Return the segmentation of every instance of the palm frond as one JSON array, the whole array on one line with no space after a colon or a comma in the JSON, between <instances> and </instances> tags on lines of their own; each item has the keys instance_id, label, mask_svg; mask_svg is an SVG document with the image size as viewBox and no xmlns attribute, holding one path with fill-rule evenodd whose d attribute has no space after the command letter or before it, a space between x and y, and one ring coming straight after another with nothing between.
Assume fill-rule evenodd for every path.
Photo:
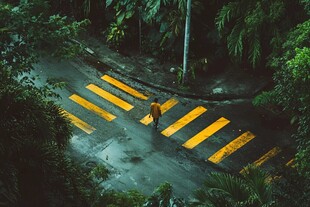
<instances>
[{"instance_id":1,"label":"palm frond","mask_svg":"<svg viewBox=\"0 0 310 207\"><path fill-rule=\"evenodd\" d=\"M187 1L185 0L174 0L174 5L176 5L178 9L181 13L181 14L185 15L186 13L187 7L186 3L187 5Z\"/></svg>"},{"instance_id":2,"label":"palm frond","mask_svg":"<svg viewBox=\"0 0 310 207\"><path fill-rule=\"evenodd\" d=\"M215 19L216 26L219 32L222 32L224 28L226 23L231 22L229 21L235 17L236 17L236 13L238 7L238 3L236 2L229 2L228 4L223 6L222 8L218 13Z\"/></svg>"},{"instance_id":3,"label":"palm frond","mask_svg":"<svg viewBox=\"0 0 310 207\"><path fill-rule=\"evenodd\" d=\"M270 176L268 173L262 170L255 166L251 165L250 165L245 168L245 169L242 174L243 177L247 183L247 185L252 193L252 198L253 202L257 202L261 204L262 205L267 205L271 203L273 203L273 199L272 194L273 196L272 190L271 183L267 181Z\"/></svg>"},{"instance_id":4,"label":"palm frond","mask_svg":"<svg viewBox=\"0 0 310 207\"><path fill-rule=\"evenodd\" d=\"M241 178L228 174L224 173L211 173L207 180L205 181L204 185L209 192L227 197L236 202L241 201L243 201L247 199L249 195L249 193L244 187L245 183L244 182Z\"/></svg>"},{"instance_id":5,"label":"palm frond","mask_svg":"<svg viewBox=\"0 0 310 207\"><path fill-rule=\"evenodd\" d=\"M259 62L261 58L261 44L260 42L258 33L256 33L252 39L251 37L250 46L249 55L249 59L252 64L253 68L255 68Z\"/></svg>"},{"instance_id":6,"label":"palm frond","mask_svg":"<svg viewBox=\"0 0 310 207\"><path fill-rule=\"evenodd\" d=\"M72 134L72 129L70 120L68 119L66 115L60 107L53 102L49 102L46 111L49 113L50 125L53 126L51 129L53 133L53 137L59 147L64 147L67 145Z\"/></svg>"},{"instance_id":7,"label":"palm frond","mask_svg":"<svg viewBox=\"0 0 310 207\"><path fill-rule=\"evenodd\" d=\"M195 206L201 205L207 203L209 203L209 199L208 194L205 190L201 189L196 189L198 190L194 191L194 200L190 202L196 205Z\"/></svg>"},{"instance_id":8,"label":"palm frond","mask_svg":"<svg viewBox=\"0 0 310 207\"><path fill-rule=\"evenodd\" d=\"M227 43L229 54L240 59L242 58L243 50L243 44L245 33L244 26L243 28L242 24L240 19L233 28L231 32L228 36L227 39Z\"/></svg>"}]
</instances>

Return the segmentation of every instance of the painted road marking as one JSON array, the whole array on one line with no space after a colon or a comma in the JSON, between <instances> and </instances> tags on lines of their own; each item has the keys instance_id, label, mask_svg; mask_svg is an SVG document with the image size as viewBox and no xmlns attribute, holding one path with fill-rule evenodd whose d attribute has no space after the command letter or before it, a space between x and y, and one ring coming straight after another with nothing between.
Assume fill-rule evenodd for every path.
<instances>
[{"instance_id":1,"label":"painted road marking","mask_svg":"<svg viewBox=\"0 0 310 207\"><path fill-rule=\"evenodd\" d=\"M79 128L88 134L91 134L95 129L96 131L96 129L80 119L72 114L64 110L61 111L69 118L72 123L73 124L77 127Z\"/></svg>"},{"instance_id":2,"label":"painted road marking","mask_svg":"<svg viewBox=\"0 0 310 207\"><path fill-rule=\"evenodd\" d=\"M147 100L148 98L148 97L139 92L127 85L115 79L110 76L106 75L105 75L101 77L101 79L109 83L122 90L131 95L141 99L143 100Z\"/></svg>"},{"instance_id":3,"label":"painted road marking","mask_svg":"<svg viewBox=\"0 0 310 207\"><path fill-rule=\"evenodd\" d=\"M169 110L170 109L177 104L178 104L178 100L174 98L172 98L170 99L161 105L161 110L162 114L163 114ZM152 118L151 116L150 118L148 113L144 118L139 121L145 125L146 125L150 124L153 120Z\"/></svg>"},{"instance_id":4,"label":"painted road marking","mask_svg":"<svg viewBox=\"0 0 310 207\"><path fill-rule=\"evenodd\" d=\"M223 117L222 117L204 129L193 137L186 141L182 146L189 149L192 149L205 140L211 136L216 132L222 128L230 122L230 121Z\"/></svg>"},{"instance_id":5,"label":"painted road marking","mask_svg":"<svg viewBox=\"0 0 310 207\"><path fill-rule=\"evenodd\" d=\"M163 131L160 133L167 137L171 136L173 134L195 119L206 111L208 110L201 106L199 106L197 107L187 114L171 125Z\"/></svg>"},{"instance_id":6,"label":"painted road marking","mask_svg":"<svg viewBox=\"0 0 310 207\"><path fill-rule=\"evenodd\" d=\"M286 167L290 167L294 168L295 167L294 162L294 158L290 160L285 164ZM272 176L274 177L270 176L270 181L268 182L276 181L274 180L279 180L283 177L281 175L279 176Z\"/></svg>"},{"instance_id":7,"label":"painted road marking","mask_svg":"<svg viewBox=\"0 0 310 207\"><path fill-rule=\"evenodd\" d=\"M294 167L295 166L294 163L294 158L290 160L285 164L287 167Z\"/></svg>"},{"instance_id":8,"label":"painted road marking","mask_svg":"<svg viewBox=\"0 0 310 207\"><path fill-rule=\"evenodd\" d=\"M282 151L279 147L275 147L269 151L253 163L256 166L260 166L264 163L270 159L274 157L279 153ZM244 168L239 172L242 173L247 169L246 168Z\"/></svg>"},{"instance_id":9,"label":"painted road marking","mask_svg":"<svg viewBox=\"0 0 310 207\"><path fill-rule=\"evenodd\" d=\"M101 97L107 100L123 109L127 111L131 110L134 106L133 106L125 101L104 90L93 84L89 84L89 85L85 87Z\"/></svg>"},{"instance_id":10,"label":"painted road marking","mask_svg":"<svg viewBox=\"0 0 310 207\"><path fill-rule=\"evenodd\" d=\"M260 166L268 160L277 155L277 154L281 152L281 149L279 147L275 147L272 149L260 158L253 163L257 166Z\"/></svg>"},{"instance_id":11,"label":"painted road marking","mask_svg":"<svg viewBox=\"0 0 310 207\"><path fill-rule=\"evenodd\" d=\"M248 131L247 131L229 143L214 154L210 157L209 156L208 160L216 164L220 163L222 160L229 156L236 151L242 147L254 138L255 138L255 135Z\"/></svg>"},{"instance_id":12,"label":"painted road marking","mask_svg":"<svg viewBox=\"0 0 310 207\"><path fill-rule=\"evenodd\" d=\"M117 117L114 115L102 109L94 104L93 104L85 99L75 94L74 94L69 97L69 98L78 104L87 109L102 117L103 118L108 121L111 121Z\"/></svg>"}]
</instances>

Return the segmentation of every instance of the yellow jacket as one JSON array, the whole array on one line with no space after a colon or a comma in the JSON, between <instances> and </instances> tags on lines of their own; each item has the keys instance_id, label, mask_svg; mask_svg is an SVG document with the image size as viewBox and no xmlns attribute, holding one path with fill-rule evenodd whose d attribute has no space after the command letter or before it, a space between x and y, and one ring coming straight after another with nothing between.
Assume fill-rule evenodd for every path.
<instances>
[{"instance_id":1,"label":"yellow jacket","mask_svg":"<svg viewBox=\"0 0 310 207\"><path fill-rule=\"evenodd\" d=\"M160 115L161 117L161 107L159 103L153 102L151 105L151 110L150 114L151 114L153 118L159 118Z\"/></svg>"}]
</instances>

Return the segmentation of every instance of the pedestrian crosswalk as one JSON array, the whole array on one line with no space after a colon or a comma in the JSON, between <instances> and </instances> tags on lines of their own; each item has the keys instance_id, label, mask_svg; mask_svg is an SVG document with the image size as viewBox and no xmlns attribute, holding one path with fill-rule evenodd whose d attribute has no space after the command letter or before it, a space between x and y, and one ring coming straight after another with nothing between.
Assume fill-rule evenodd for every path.
<instances>
[{"instance_id":1,"label":"pedestrian crosswalk","mask_svg":"<svg viewBox=\"0 0 310 207\"><path fill-rule=\"evenodd\" d=\"M243 133L236 136L236 138L232 138L226 145L221 147L214 153L205 159L208 161L215 164L219 164L242 148L256 137L256 135L249 131ZM224 117L220 117L212 123L204 126L202 130L196 132L193 136L184 138L185 142L181 144L185 149L192 150L200 145L208 139L218 133L231 123L231 121ZM174 139L176 133L186 127L204 114L208 115L208 110L203 106L197 106L190 109L187 113L177 112L182 115L180 118L176 117L171 124L163 129L160 133L165 137ZM117 108L126 112L128 112L134 108L134 106L126 100L117 96L100 84L94 84L92 83L85 86L88 92L107 101ZM103 106L94 104L90 98L86 98L79 94L71 94L68 98L79 106L89 111L103 119L104 121L111 122L117 118L117 114L111 113ZM150 97L130 86L123 81L120 81L113 77L108 75L103 75L100 80L103 83L110 85L116 89L126 93L140 101L147 101ZM63 111L75 126L88 134L93 133L96 129L92 126L84 121L79 117L65 110ZM276 146L264 155L256 160L253 164L257 166L260 166L281 152L279 147ZM179 99L172 97L161 104L162 114L172 111L179 103ZM138 121L143 125L148 126L153 121L147 110L145 115Z\"/></svg>"},{"instance_id":2,"label":"pedestrian crosswalk","mask_svg":"<svg viewBox=\"0 0 310 207\"><path fill-rule=\"evenodd\" d=\"M115 119L116 117L116 116L110 113L99 107L87 100L75 94L74 94L69 97L72 101L73 101L85 108L91 111L104 119L108 121L111 121Z\"/></svg>"},{"instance_id":3,"label":"pedestrian crosswalk","mask_svg":"<svg viewBox=\"0 0 310 207\"><path fill-rule=\"evenodd\" d=\"M131 110L134 106L133 106L130 104L117 97L110 93L104 90L93 84L89 84L86 88L103 98L109 101L119 107L127 111Z\"/></svg>"},{"instance_id":4,"label":"pedestrian crosswalk","mask_svg":"<svg viewBox=\"0 0 310 207\"><path fill-rule=\"evenodd\" d=\"M63 113L66 114L66 115L71 121L74 125L82 130L88 134L90 134L94 131L96 130L96 129L80 119L72 114L64 110L63 109Z\"/></svg>"},{"instance_id":5,"label":"pedestrian crosswalk","mask_svg":"<svg viewBox=\"0 0 310 207\"><path fill-rule=\"evenodd\" d=\"M233 140L225 146L215 153L210 157L207 159L210 161L217 164L221 162L224 159L242 147L247 143L256 137L256 136L249 131L247 131L235 139Z\"/></svg>"},{"instance_id":6,"label":"pedestrian crosswalk","mask_svg":"<svg viewBox=\"0 0 310 207\"><path fill-rule=\"evenodd\" d=\"M256 166L260 166L269 160L274 157L283 150L280 149L282 148L280 148L276 146L276 147L273 148L266 153L258 159L253 163L252 164ZM246 169L247 168L243 168L240 172L241 173L243 173Z\"/></svg>"},{"instance_id":7,"label":"pedestrian crosswalk","mask_svg":"<svg viewBox=\"0 0 310 207\"><path fill-rule=\"evenodd\" d=\"M202 114L208 110L201 106L199 106L197 107L185 115L174 123L172 124L167 128L160 133L164 135L167 137L169 137L176 132L182 128L195 119Z\"/></svg>"},{"instance_id":8,"label":"pedestrian crosswalk","mask_svg":"<svg viewBox=\"0 0 310 207\"><path fill-rule=\"evenodd\" d=\"M147 100L148 98L148 97L141 93L129 86L121 82L110 76L106 75L105 75L101 77L101 79L111 84L127 93L135 97L139 98L143 100Z\"/></svg>"},{"instance_id":9,"label":"pedestrian crosswalk","mask_svg":"<svg viewBox=\"0 0 310 207\"><path fill-rule=\"evenodd\" d=\"M273 148L257 160L253 163L255 164L253 165L260 166L268 160L274 157L279 153L281 152L281 148L277 147L275 147Z\"/></svg>"},{"instance_id":10,"label":"pedestrian crosswalk","mask_svg":"<svg viewBox=\"0 0 310 207\"><path fill-rule=\"evenodd\" d=\"M184 148L192 149L202 142L208 138L212 135L230 122L230 121L223 117L222 117L216 121L194 136L184 143L182 146L186 147Z\"/></svg>"},{"instance_id":11,"label":"pedestrian crosswalk","mask_svg":"<svg viewBox=\"0 0 310 207\"><path fill-rule=\"evenodd\" d=\"M285 165L288 167L290 166L294 167L294 159L289 160Z\"/></svg>"}]
</instances>

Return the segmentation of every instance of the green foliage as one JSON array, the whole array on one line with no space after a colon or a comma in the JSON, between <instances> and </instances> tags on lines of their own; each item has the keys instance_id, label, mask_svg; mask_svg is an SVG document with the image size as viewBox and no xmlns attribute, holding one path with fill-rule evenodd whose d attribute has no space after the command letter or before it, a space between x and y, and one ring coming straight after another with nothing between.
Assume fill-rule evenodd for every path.
<instances>
[{"instance_id":1,"label":"green foliage","mask_svg":"<svg viewBox=\"0 0 310 207\"><path fill-rule=\"evenodd\" d=\"M169 205L169 202L172 195L172 185L166 182L160 185L160 186L156 188L153 194L147 203L146 206L161 206L165 207Z\"/></svg>"},{"instance_id":2,"label":"green foliage","mask_svg":"<svg viewBox=\"0 0 310 207\"><path fill-rule=\"evenodd\" d=\"M32 68L32 64L36 62L38 56L42 54L42 51L46 51L50 54L63 57L72 57L81 52L81 46L74 44L69 40L76 37L83 27L90 23L86 20L79 22L70 22L66 17L62 17L59 15L53 15L49 16L48 5L43 1L40 0L25 4L19 4L15 7L9 4L0 3L0 16L3 21L2 21L0 37L0 49L2 56L2 64L6 64L10 67L11 73L14 76L18 75L24 72L29 72Z\"/></svg>"},{"instance_id":3,"label":"green foliage","mask_svg":"<svg viewBox=\"0 0 310 207\"><path fill-rule=\"evenodd\" d=\"M191 60L189 63L189 68L192 75L192 78L195 79L196 77L197 70L198 71L205 71L203 72L207 71L208 67L208 59L206 58L198 58L200 59Z\"/></svg>"},{"instance_id":4,"label":"green foliage","mask_svg":"<svg viewBox=\"0 0 310 207\"><path fill-rule=\"evenodd\" d=\"M264 91L253 99L252 104L256 107L261 107L265 109L269 112L273 112L271 113L275 115L280 115L282 112L282 107L281 109L278 105L276 93L274 90L270 90L272 91Z\"/></svg>"},{"instance_id":5,"label":"green foliage","mask_svg":"<svg viewBox=\"0 0 310 207\"><path fill-rule=\"evenodd\" d=\"M208 60L207 58L198 58L200 59L196 59L189 61L188 70L188 71L191 75L189 79L195 80L197 72L199 72L203 71L203 72L207 71L209 65ZM183 72L183 67L181 64L177 69L177 80L178 84L181 84L182 80Z\"/></svg>"},{"instance_id":6,"label":"green foliage","mask_svg":"<svg viewBox=\"0 0 310 207\"><path fill-rule=\"evenodd\" d=\"M166 182L164 183L163 183L155 189L153 193L147 200L144 204L143 207L154 207L152 206L161 207L185 207L185 202L182 200L178 198L175 198L173 195L172 185L170 183Z\"/></svg>"},{"instance_id":7,"label":"green foliage","mask_svg":"<svg viewBox=\"0 0 310 207\"><path fill-rule=\"evenodd\" d=\"M310 1L308 0L300 0L300 1L304 6L305 10L309 16L310 14Z\"/></svg>"},{"instance_id":8,"label":"green foliage","mask_svg":"<svg viewBox=\"0 0 310 207\"><path fill-rule=\"evenodd\" d=\"M295 53L295 51L294 53L295 48L301 48L309 43L310 30L309 29L310 25L310 21L309 19L303 22L304 23L299 24L295 27L289 32L283 45L284 55L285 58L292 58Z\"/></svg>"},{"instance_id":9,"label":"green foliage","mask_svg":"<svg viewBox=\"0 0 310 207\"><path fill-rule=\"evenodd\" d=\"M31 71L33 64L37 62L38 57L45 51L50 54L59 55L63 57L71 57L80 52L80 48L70 42L87 23L87 21L70 23L66 17L50 14L48 5L45 1L37 0L23 4L18 1L13 5L0 1L0 16L1 20L0 31L0 51L1 55L0 66L0 132L1 136L0 143L0 204L7 206L87 206L88 191L84 188L89 181L78 168L67 157L64 151L72 134L70 121L65 116L61 108L48 98L58 97L51 89L63 86L63 83L57 83L51 80L48 84L40 88L35 87L35 78L25 74Z\"/></svg>"},{"instance_id":10,"label":"green foliage","mask_svg":"<svg viewBox=\"0 0 310 207\"><path fill-rule=\"evenodd\" d=\"M277 70L273 76L275 84L274 89L270 92L257 97L258 101L276 104L281 107L291 120L291 123L296 123L295 132L293 136L296 140L298 145L296 157L296 162L295 166L297 170L296 173L287 174L285 184L289 186L288 188L281 188L280 196L282 206L307 206L309 202L306 197L309 195L309 188L304 194L299 197L300 205L296 203L296 201L289 195L297 195L301 192L299 183L309 183L310 169L310 143L309 139L310 135L310 96L309 92L310 88L310 51L309 47L310 39L310 26L309 28L310 21L306 20L292 29L283 39L282 46L277 53L269 63ZM296 184L293 184L292 180L296 180ZM262 97L267 99L263 101Z\"/></svg>"},{"instance_id":11,"label":"green foliage","mask_svg":"<svg viewBox=\"0 0 310 207\"><path fill-rule=\"evenodd\" d=\"M298 128L297 130L296 137L298 142L299 150L297 154L298 160L301 162L298 162L297 166L301 173L306 176L306 177L310 175L309 155L310 141L309 143L310 131L310 96L309 92L310 88L310 70L309 72L310 64L309 60L310 58L310 49L307 47L303 47L305 48L295 50L296 54L292 59L287 60L286 64L275 74L275 80L276 84L275 89L276 93L279 98L278 103L285 108L284 109L292 114L292 116L297 117Z\"/></svg>"},{"instance_id":12,"label":"green foliage","mask_svg":"<svg viewBox=\"0 0 310 207\"><path fill-rule=\"evenodd\" d=\"M305 207L309 206L310 200L310 179L305 179L305 177L297 171L295 167L285 167L281 173L282 176L281 179L275 182L276 195L279 205L277 206L286 207Z\"/></svg>"},{"instance_id":13,"label":"green foliage","mask_svg":"<svg viewBox=\"0 0 310 207\"><path fill-rule=\"evenodd\" d=\"M303 113L307 112L310 101L309 92L310 75L309 66L309 60L310 56L309 49L304 47L303 49L296 49L296 56L289 60L283 65L282 69L277 71L275 75L274 79L276 83L275 90L276 94L279 98L279 104L283 106L285 110L303 114Z\"/></svg>"},{"instance_id":14,"label":"green foliage","mask_svg":"<svg viewBox=\"0 0 310 207\"><path fill-rule=\"evenodd\" d=\"M181 84L182 83L183 71L182 65L180 66L178 66L177 71L177 80L178 84Z\"/></svg>"},{"instance_id":15,"label":"green foliage","mask_svg":"<svg viewBox=\"0 0 310 207\"><path fill-rule=\"evenodd\" d=\"M307 109L307 105L309 100L307 92L308 91L309 73L309 48L303 46L310 44L309 43L310 29L310 21L308 20L300 24L299 24L288 33L285 39L286 40L282 45L281 52L278 53L278 56L274 56L269 63L273 68L274 66L277 70L273 77L276 85L273 91L269 92L269 96L264 105L269 104L273 105L278 104L291 116L290 119L295 121L302 117L299 115L305 113L300 109ZM263 94L258 96L255 100L260 100L260 97L263 97L267 94Z\"/></svg>"},{"instance_id":16,"label":"green foliage","mask_svg":"<svg viewBox=\"0 0 310 207\"><path fill-rule=\"evenodd\" d=\"M225 173L211 173L206 180L204 184L204 188L198 189L195 193L195 198L192 202L192 206L199 206L218 207L229 206L248 207L275 206L275 199L273 195L273 190L271 185L268 181L269 175L265 172L255 166L249 165L244 170L241 176L234 175Z\"/></svg>"},{"instance_id":17,"label":"green foliage","mask_svg":"<svg viewBox=\"0 0 310 207\"><path fill-rule=\"evenodd\" d=\"M130 190L126 192L119 192L112 190L103 193L100 197L97 203L93 205L94 207L98 206L99 207L129 207L127 206L136 207L142 207L145 199L145 196L139 192L135 190Z\"/></svg>"},{"instance_id":18,"label":"green foliage","mask_svg":"<svg viewBox=\"0 0 310 207\"><path fill-rule=\"evenodd\" d=\"M281 68L284 63L285 65L285 61L286 61L291 58L295 55L295 48L301 48L309 44L309 40L310 32L309 28L310 26L310 20L306 20L290 30L286 36L282 38L283 39L277 37L273 38L272 42L279 42L276 44L281 46L280 47L270 55L268 65L276 69Z\"/></svg>"},{"instance_id":19,"label":"green foliage","mask_svg":"<svg viewBox=\"0 0 310 207\"><path fill-rule=\"evenodd\" d=\"M44 100L39 89L22 86L17 83L3 86L0 87L0 94L1 99L0 106L2 107L1 116L4 120L1 122L2 126L2 134L9 137L18 137L22 135L25 138L38 139L37 141L43 141L49 140L61 147L65 147L71 135L71 133L69 121L64 118L60 108L51 101ZM45 110L45 114L41 112Z\"/></svg>"},{"instance_id":20,"label":"green foliage","mask_svg":"<svg viewBox=\"0 0 310 207\"><path fill-rule=\"evenodd\" d=\"M296 130L293 136L297 141L298 146L297 150L295 167L298 171L290 170L285 175L285 180L280 185L279 193L280 206L307 206L309 202L308 199L309 191L308 187L310 171L310 144L309 140L310 134L310 97L309 93L310 85L310 70L309 72L310 64L309 62L310 58L309 48L310 38L310 23L309 18L304 18L305 21L293 27L289 27L289 32L280 34L279 32L275 32L271 42L273 44L274 50L269 57L268 65L274 68L276 71L273 77L274 78L275 86L273 90L263 93L255 98L253 102L254 105L272 105L282 109L295 125L294 129ZM309 15L309 1L300 1ZM270 9L276 10L276 7ZM275 19L277 16L271 16Z\"/></svg>"},{"instance_id":21,"label":"green foliage","mask_svg":"<svg viewBox=\"0 0 310 207\"><path fill-rule=\"evenodd\" d=\"M117 23L111 23L107 31L107 43L116 48L119 48L122 43L125 39L125 31L127 27L126 25L120 25Z\"/></svg>"},{"instance_id":22,"label":"green foliage","mask_svg":"<svg viewBox=\"0 0 310 207\"><path fill-rule=\"evenodd\" d=\"M274 95L271 90L270 92L269 90L269 92L263 91L263 92L254 98L252 102L254 106L263 106L267 104L273 103L274 99Z\"/></svg>"},{"instance_id":23,"label":"green foliage","mask_svg":"<svg viewBox=\"0 0 310 207\"><path fill-rule=\"evenodd\" d=\"M91 177L89 178L100 180L100 183L108 179L108 177L110 173L108 169L103 165L99 165L97 166L93 169L91 171L89 176Z\"/></svg>"},{"instance_id":24,"label":"green foliage","mask_svg":"<svg viewBox=\"0 0 310 207\"><path fill-rule=\"evenodd\" d=\"M271 40L270 36L279 30L278 22L282 19L284 14L285 2L281 0L273 1L250 1L243 0L239 1L230 2L222 7L215 20L218 31L226 38L228 51L230 55L240 62L245 55L250 63L251 63L253 68L257 67L260 63L263 51L269 49L263 47L262 41L269 41Z\"/></svg>"},{"instance_id":25,"label":"green foliage","mask_svg":"<svg viewBox=\"0 0 310 207\"><path fill-rule=\"evenodd\" d=\"M0 143L0 184L1 188L0 195L0 203L4 203L10 206L59 206L63 205L80 206L85 206L87 201L87 191L83 190L86 185L86 180L81 177L81 173L78 169L65 155L64 150L71 136L71 125L68 119L64 115L61 109L51 101L44 99L41 90L27 85L22 85L15 80L2 78L3 82L0 85L0 132L1 136ZM37 196L30 196L33 194Z\"/></svg>"},{"instance_id":26,"label":"green foliage","mask_svg":"<svg viewBox=\"0 0 310 207\"><path fill-rule=\"evenodd\" d=\"M180 57L182 53L183 38L186 10L186 0L175 0L171 1L163 0L138 0L118 1L108 0L106 3L107 7L115 9L114 21L118 25L128 25L128 29L125 33L128 37L128 33L133 34L131 38L135 40L140 39L135 35L139 34L137 26L138 22L142 20L142 26L143 50L159 57L166 58L176 59L176 57ZM201 12L202 4L197 0L192 2L193 8L193 14ZM108 29L108 34L110 34L111 29Z\"/></svg>"}]
</instances>

